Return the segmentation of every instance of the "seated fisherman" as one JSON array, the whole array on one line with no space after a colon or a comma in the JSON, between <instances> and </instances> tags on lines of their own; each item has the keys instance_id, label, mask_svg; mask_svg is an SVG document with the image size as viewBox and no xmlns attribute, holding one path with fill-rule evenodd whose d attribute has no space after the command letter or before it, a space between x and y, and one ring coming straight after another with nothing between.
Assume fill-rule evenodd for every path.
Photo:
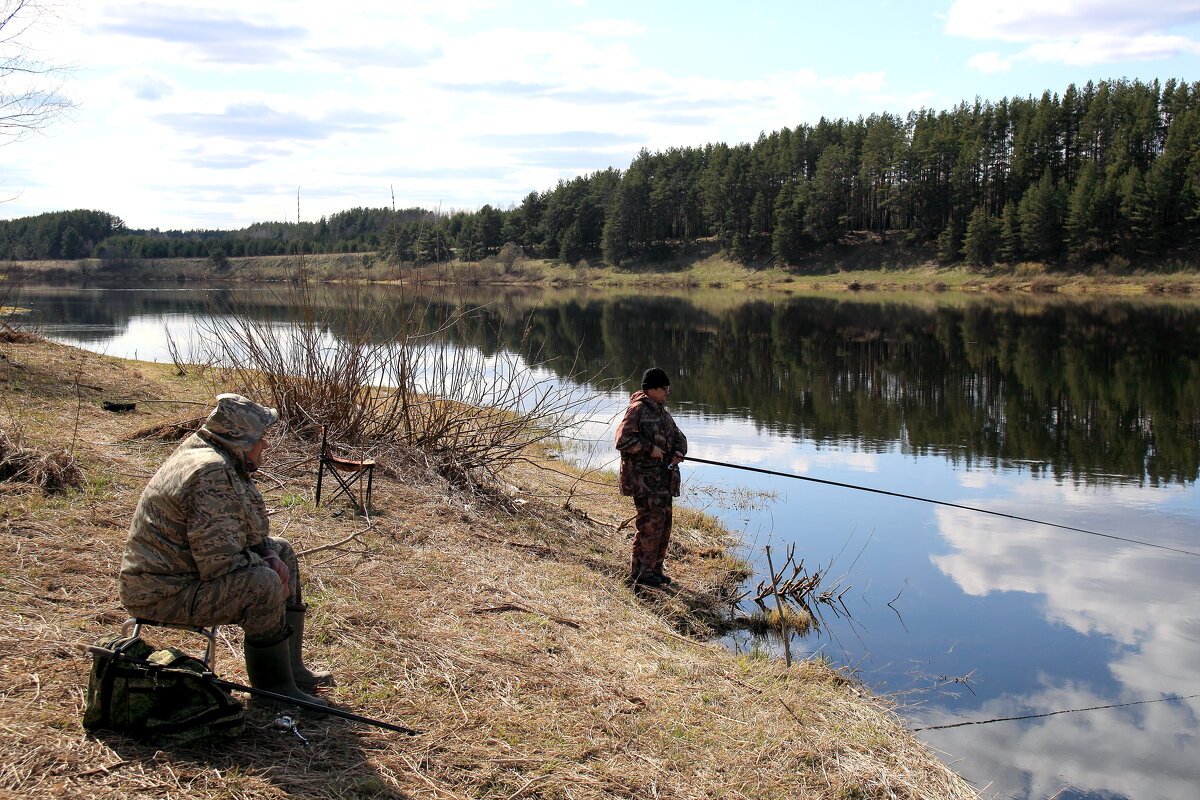
<instances>
[{"instance_id":1,"label":"seated fisherman","mask_svg":"<svg viewBox=\"0 0 1200 800\"><path fill-rule=\"evenodd\" d=\"M298 568L293 548L284 540L268 537L269 520L262 496L250 478L261 464L268 445L265 429L278 420L277 412L236 394L222 394L202 427L183 441L153 476L141 496L131 524L120 572L120 600L132 616L159 622L195 625L236 624L244 628L246 669L251 686L325 705L300 689L332 684L331 674L310 672L302 663L301 650L306 606L301 602Z\"/></svg>"}]
</instances>

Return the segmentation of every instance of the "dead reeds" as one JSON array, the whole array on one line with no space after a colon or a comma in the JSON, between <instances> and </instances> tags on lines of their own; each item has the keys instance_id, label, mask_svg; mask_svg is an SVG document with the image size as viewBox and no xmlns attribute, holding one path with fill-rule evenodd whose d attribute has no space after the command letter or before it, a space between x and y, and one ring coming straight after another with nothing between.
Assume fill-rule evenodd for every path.
<instances>
[{"instance_id":1,"label":"dead reeds","mask_svg":"<svg viewBox=\"0 0 1200 800\"><path fill-rule=\"evenodd\" d=\"M802 558L797 559L793 543L786 550L784 560L776 571L771 559L770 548L766 548L769 570L766 578L757 582L756 586L733 595L728 601L731 607L745 600L752 601L757 608L752 613L732 618L734 624L760 636L778 635L787 646L793 634L804 635L824 628L824 613L828 611L837 617L847 617L851 614L842 599L850 587L842 585L840 578L830 579L826 570L819 568L809 571Z\"/></svg>"},{"instance_id":2,"label":"dead reeds","mask_svg":"<svg viewBox=\"0 0 1200 800\"><path fill-rule=\"evenodd\" d=\"M33 448L22 446L2 428L0 428L0 482L10 482L30 484L49 492L59 492L82 485L84 479L83 472L71 453L64 449L43 452Z\"/></svg>"}]
</instances>

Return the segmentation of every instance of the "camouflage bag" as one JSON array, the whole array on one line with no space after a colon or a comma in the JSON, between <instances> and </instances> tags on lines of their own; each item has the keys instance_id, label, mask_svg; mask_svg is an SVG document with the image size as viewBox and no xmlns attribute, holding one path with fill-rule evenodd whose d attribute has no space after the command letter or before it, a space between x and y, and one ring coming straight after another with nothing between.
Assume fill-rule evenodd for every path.
<instances>
[{"instance_id":1,"label":"camouflage bag","mask_svg":"<svg viewBox=\"0 0 1200 800\"><path fill-rule=\"evenodd\" d=\"M234 738L244 730L244 707L226 688L217 686L204 662L175 648L155 650L139 638L114 635L97 642L98 646L144 663L137 663L99 653L94 654L83 718L84 728L116 731L151 745L184 745L206 740Z\"/></svg>"}]
</instances>

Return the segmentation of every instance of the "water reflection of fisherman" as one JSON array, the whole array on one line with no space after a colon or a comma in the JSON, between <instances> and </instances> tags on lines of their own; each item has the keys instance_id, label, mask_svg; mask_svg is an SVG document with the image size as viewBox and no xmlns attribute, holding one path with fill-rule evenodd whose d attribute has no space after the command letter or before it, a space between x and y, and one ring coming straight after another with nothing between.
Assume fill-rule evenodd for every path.
<instances>
[{"instance_id":1,"label":"water reflection of fisherman","mask_svg":"<svg viewBox=\"0 0 1200 800\"><path fill-rule=\"evenodd\" d=\"M672 522L672 498L680 494L680 475L677 466L687 453L687 441L665 406L670 389L670 380L662 369L653 366L644 373L640 391L633 392L616 436L615 447L621 454L619 483L621 494L633 497L636 511L630 578L632 583L654 586L672 583L672 579L662 571L670 538Z\"/></svg>"},{"instance_id":2,"label":"water reflection of fisherman","mask_svg":"<svg viewBox=\"0 0 1200 800\"><path fill-rule=\"evenodd\" d=\"M268 443L265 430L279 419L277 412L236 394L222 394L200 430L186 438L152 477L141 496L132 521L121 567L119 584L121 601L132 616L164 623L197 625L236 624L244 628L247 675L253 687L325 705L300 689L332 684L331 674L309 672L300 657L306 606L301 602L299 572L295 553L286 540L268 537L269 519L261 494L250 477L261 465Z\"/></svg>"}]
</instances>

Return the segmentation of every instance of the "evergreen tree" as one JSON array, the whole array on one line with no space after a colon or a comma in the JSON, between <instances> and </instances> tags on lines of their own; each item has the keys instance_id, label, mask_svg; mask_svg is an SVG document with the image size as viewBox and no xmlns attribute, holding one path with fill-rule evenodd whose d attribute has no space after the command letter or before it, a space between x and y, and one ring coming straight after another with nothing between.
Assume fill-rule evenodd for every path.
<instances>
[{"instance_id":1,"label":"evergreen tree","mask_svg":"<svg viewBox=\"0 0 1200 800\"><path fill-rule=\"evenodd\" d=\"M964 232L964 225L954 216L939 235L937 239L937 254L939 261L945 264L953 263L959 260L962 252L962 243Z\"/></svg>"},{"instance_id":2,"label":"evergreen tree","mask_svg":"<svg viewBox=\"0 0 1200 800\"><path fill-rule=\"evenodd\" d=\"M843 234L849 230L849 219L850 201L853 176L853 163L850 153L841 145L832 145L823 152L818 160L816 170L810 185L809 198L805 213L805 232L818 242L823 243L836 241Z\"/></svg>"},{"instance_id":3,"label":"evergreen tree","mask_svg":"<svg viewBox=\"0 0 1200 800\"><path fill-rule=\"evenodd\" d=\"M1029 187L1019 204L1017 210L1021 233L1021 240L1027 257L1045 261L1053 260L1061 253L1063 244L1062 205L1061 194L1052 175L1051 168L1047 165L1040 180Z\"/></svg>"},{"instance_id":4,"label":"evergreen tree","mask_svg":"<svg viewBox=\"0 0 1200 800\"><path fill-rule=\"evenodd\" d=\"M495 252L503 242L501 234L504 223L504 214L486 203L479 211L477 215L479 233L482 246L486 252Z\"/></svg>"},{"instance_id":5,"label":"evergreen tree","mask_svg":"<svg viewBox=\"0 0 1200 800\"><path fill-rule=\"evenodd\" d=\"M463 261L471 262L478 261L484 257L485 252L484 241L481 231L480 217L476 216L463 225L457 237L458 258Z\"/></svg>"},{"instance_id":6,"label":"evergreen tree","mask_svg":"<svg viewBox=\"0 0 1200 800\"><path fill-rule=\"evenodd\" d=\"M416 243L416 254L418 263L438 263L449 260L451 253L448 235L444 227L438 224L425 224L418 235Z\"/></svg>"},{"instance_id":7,"label":"evergreen tree","mask_svg":"<svg viewBox=\"0 0 1200 800\"><path fill-rule=\"evenodd\" d=\"M1103 181L1100 176L1098 166L1093 162L1086 162L1082 169L1068 199L1065 226L1069 253L1075 258L1084 258L1103 249L1103 229L1107 208Z\"/></svg>"},{"instance_id":8,"label":"evergreen tree","mask_svg":"<svg viewBox=\"0 0 1200 800\"><path fill-rule=\"evenodd\" d=\"M1025 253L1021 237L1021 233L1016 204L1010 200L1003 208L1000 224L1000 245L999 256L1005 262L1011 264L1019 263L1024 257Z\"/></svg>"},{"instance_id":9,"label":"evergreen tree","mask_svg":"<svg viewBox=\"0 0 1200 800\"><path fill-rule=\"evenodd\" d=\"M67 259L76 259L84 257L88 254L88 249L82 237L74 227L67 227L63 232L59 251L62 258Z\"/></svg>"},{"instance_id":10,"label":"evergreen tree","mask_svg":"<svg viewBox=\"0 0 1200 800\"><path fill-rule=\"evenodd\" d=\"M963 254L967 262L981 266L990 266L994 261L1001 244L1001 222L981 206L977 206L972 212L967 224L963 244Z\"/></svg>"},{"instance_id":11,"label":"evergreen tree","mask_svg":"<svg viewBox=\"0 0 1200 800\"><path fill-rule=\"evenodd\" d=\"M580 222L576 220L561 234L559 250L557 255L559 260L570 265L581 258L584 252Z\"/></svg>"},{"instance_id":12,"label":"evergreen tree","mask_svg":"<svg viewBox=\"0 0 1200 800\"><path fill-rule=\"evenodd\" d=\"M1124 250L1132 254L1144 249L1144 239L1154 228L1153 211L1142 173L1135 165L1120 179L1118 192L1119 204L1118 231L1124 241Z\"/></svg>"},{"instance_id":13,"label":"evergreen tree","mask_svg":"<svg viewBox=\"0 0 1200 800\"><path fill-rule=\"evenodd\" d=\"M772 239L772 254L777 264L784 265L795 264L803 254L809 242L804 230L805 206L802 189L794 184L786 186L778 195Z\"/></svg>"}]
</instances>

